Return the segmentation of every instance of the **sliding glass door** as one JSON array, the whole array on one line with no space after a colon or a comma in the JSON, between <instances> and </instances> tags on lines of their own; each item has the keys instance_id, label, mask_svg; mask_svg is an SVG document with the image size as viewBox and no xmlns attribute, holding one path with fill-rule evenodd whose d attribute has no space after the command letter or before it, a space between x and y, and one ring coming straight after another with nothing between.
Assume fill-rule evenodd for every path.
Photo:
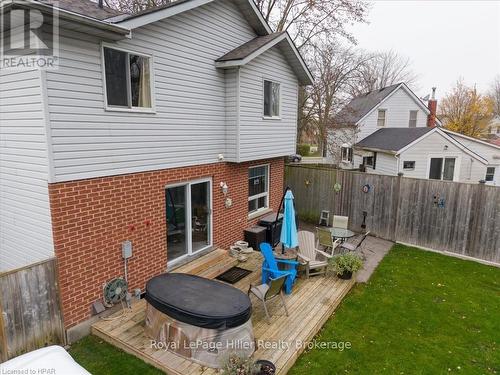
<instances>
[{"instance_id":1,"label":"sliding glass door","mask_svg":"<svg viewBox=\"0 0 500 375\"><path fill-rule=\"evenodd\" d=\"M211 203L211 180L198 180L191 182L167 186L166 191L166 209L167 231L167 255L169 261L177 260L202 250L206 249L212 245L212 226Z\"/></svg>"}]
</instances>

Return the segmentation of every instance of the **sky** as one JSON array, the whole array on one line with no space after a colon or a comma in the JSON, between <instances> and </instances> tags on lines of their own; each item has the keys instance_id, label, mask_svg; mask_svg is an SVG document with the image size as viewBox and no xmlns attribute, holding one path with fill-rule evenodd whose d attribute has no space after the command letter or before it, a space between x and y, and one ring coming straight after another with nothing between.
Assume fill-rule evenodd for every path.
<instances>
[{"instance_id":1,"label":"sky","mask_svg":"<svg viewBox=\"0 0 500 375\"><path fill-rule=\"evenodd\" d=\"M400 54L410 58L414 70L419 76L416 93L420 97L430 93L432 86L437 87L436 96L440 98L450 91L459 77L463 77L465 84L475 85L479 91L486 91L494 77L500 73L500 0L481 1L431 0L412 1L408 0L372 0L367 24L356 24L349 29L358 41L358 47L372 51L393 49Z\"/></svg>"}]
</instances>

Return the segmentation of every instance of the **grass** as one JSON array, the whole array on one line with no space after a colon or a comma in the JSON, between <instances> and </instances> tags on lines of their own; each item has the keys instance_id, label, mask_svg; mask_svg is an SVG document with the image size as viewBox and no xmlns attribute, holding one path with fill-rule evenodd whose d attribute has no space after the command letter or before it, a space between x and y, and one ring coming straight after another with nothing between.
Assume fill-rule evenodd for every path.
<instances>
[{"instance_id":1,"label":"grass","mask_svg":"<svg viewBox=\"0 0 500 375\"><path fill-rule=\"evenodd\" d=\"M349 342L352 349L313 349L303 354L289 373L290 375L313 374L442 374L458 373L467 374L500 374L500 269L396 244L379 266L367 284L358 284L344 300L336 313L325 325L316 339L320 342Z\"/></svg>"},{"instance_id":2,"label":"grass","mask_svg":"<svg viewBox=\"0 0 500 375\"><path fill-rule=\"evenodd\" d=\"M165 373L135 357L103 341L99 338L95 336L89 335L72 345L69 351L71 355L77 362L91 373L97 375L161 375Z\"/></svg>"},{"instance_id":3,"label":"grass","mask_svg":"<svg viewBox=\"0 0 500 375\"><path fill-rule=\"evenodd\" d=\"M399 245L395 245L379 266L367 284L359 284L353 288L333 317L328 321L316 339L320 342L351 343L351 349L314 349L302 355L289 373L290 375L359 374L491 374L500 373L500 269ZM102 375L155 375L163 373L142 361L106 343L94 336L88 336L71 346L70 355L91 373Z\"/></svg>"}]
</instances>

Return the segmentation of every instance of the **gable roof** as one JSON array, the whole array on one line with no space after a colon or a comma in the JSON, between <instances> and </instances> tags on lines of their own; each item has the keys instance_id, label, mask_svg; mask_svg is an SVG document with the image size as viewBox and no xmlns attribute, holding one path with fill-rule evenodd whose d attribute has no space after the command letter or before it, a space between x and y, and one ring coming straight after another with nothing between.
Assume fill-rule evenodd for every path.
<instances>
[{"instance_id":1,"label":"gable roof","mask_svg":"<svg viewBox=\"0 0 500 375\"><path fill-rule=\"evenodd\" d=\"M285 32L278 32L263 36L259 36L247 42L227 53L221 57L216 60L216 62L241 61L249 57L260 50L265 48L274 43L281 40L286 37Z\"/></svg>"},{"instance_id":2,"label":"gable roof","mask_svg":"<svg viewBox=\"0 0 500 375\"><path fill-rule=\"evenodd\" d=\"M404 82L401 82L396 84L366 93L351 100L334 118L334 124L342 126L351 126L356 125L376 109L380 105L394 94L400 88L404 90L407 94L426 114L431 113L427 107ZM436 116L436 121L439 127L442 125L441 121Z\"/></svg>"},{"instance_id":3,"label":"gable roof","mask_svg":"<svg viewBox=\"0 0 500 375\"><path fill-rule=\"evenodd\" d=\"M389 95L397 89L402 83L398 83L387 87L366 93L354 98L336 115L334 120L336 124L355 125L364 117L376 106L384 100Z\"/></svg>"},{"instance_id":4,"label":"gable roof","mask_svg":"<svg viewBox=\"0 0 500 375\"><path fill-rule=\"evenodd\" d=\"M130 31L134 29L219 0L177 0L170 3L132 14L124 14L105 7L101 8L90 0L60 0L62 5L58 7L66 18L71 16L73 22L93 20L94 24L99 28L107 27L110 32L115 32L121 37L125 37L123 31ZM253 56L257 56L280 42L280 48L302 85L312 84L313 78L305 62L287 32L274 33L255 4L253 0L231 0L238 8L259 37L254 39L227 53L224 60L219 60L216 64L228 63L223 67L230 66L229 61L233 62L232 66L242 65L249 61L241 61ZM25 1L45 6L57 6L57 0L11 0L15 1Z\"/></svg>"},{"instance_id":5,"label":"gable roof","mask_svg":"<svg viewBox=\"0 0 500 375\"><path fill-rule=\"evenodd\" d=\"M466 153L478 160L484 164L488 164L488 160L470 149L466 146L448 134L438 127L428 128L430 127L423 127L421 128L392 128L380 129L356 144L355 147L358 148L376 151L381 151L398 155L407 149L413 146L431 134L437 133L462 150Z\"/></svg>"},{"instance_id":6,"label":"gable roof","mask_svg":"<svg viewBox=\"0 0 500 375\"><path fill-rule=\"evenodd\" d=\"M388 128L380 129L373 133L356 144L355 147L373 149L393 152L395 153L416 140L433 130L433 128L425 127L417 127L415 128Z\"/></svg>"},{"instance_id":7,"label":"gable roof","mask_svg":"<svg viewBox=\"0 0 500 375\"><path fill-rule=\"evenodd\" d=\"M488 146L498 149L500 149L500 146L494 143L485 141L483 140L468 136L460 133L454 132L445 128L440 129L454 138L456 138L454 137L462 138L475 142Z\"/></svg>"},{"instance_id":8,"label":"gable roof","mask_svg":"<svg viewBox=\"0 0 500 375\"><path fill-rule=\"evenodd\" d=\"M284 31L257 37L241 45L217 59L214 65L219 68L230 68L239 66L243 66L273 47L278 46L302 85L307 85L312 84L313 80L312 75L286 31Z\"/></svg>"}]
</instances>

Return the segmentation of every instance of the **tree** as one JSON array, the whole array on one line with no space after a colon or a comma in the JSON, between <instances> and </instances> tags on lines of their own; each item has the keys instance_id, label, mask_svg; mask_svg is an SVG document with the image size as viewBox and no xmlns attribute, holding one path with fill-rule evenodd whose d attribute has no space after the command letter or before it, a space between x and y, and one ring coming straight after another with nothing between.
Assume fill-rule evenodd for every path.
<instances>
[{"instance_id":1,"label":"tree","mask_svg":"<svg viewBox=\"0 0 500 375\"><path fill-rule=\"evenodd\" d=\"M410 87L415 87L418 80L417 74L412 70L411 61L409 58L400 55L392 50L387 51L372 53L370 59L367 59L365 64L361 68L359 78L351 93L353 97L378 89L402 82L406 83Z\"/></svg>"},{"instance_id":2,"label":"tree","mask_svg":"<svg viewBox=\"0 0 500 375\"><path fill-rule=\"evenodd\" d=\"M491 99L493 103L493 114L497 116L500 116L500 75L497 75L493 81L490 87L489 96Z\"/></svg>"},{"instance_id":3,"label":"tree","mask_svg":"<svg viewBox=\"0 0 500 375\"><path fill-rule=\"evenodd\" d=\"M278 32L287 30L300 50L305 46L313 44L320 40L324 41L330 39L340 36L344 37L353 42L355 40L352 34L348 32L346 25L358 22L365 22L365 18L368 11L368 6L366 0L256 0L254 1L266 20L274 31Z\"/></svg>"},{"instance_id":4,"label":"tree","mask_svg":"<svg viewBox=\"0 0 500 375\"><path fill-rule=\"evenodd\" d=\"M473 137L481 137L486 133L488 123L492 116L493 112L493 102L490 97L479 94L475 87L468 87L460 78L452 90L445 98L441 100L439 117L443 120L445 128Z\"/></svg>"},{"instance_id":5,"label":"tree","mask_svg":"<svg viewBox=\"0 0 500 375\"><path fill-rule=\"evenodd\" d=\"M104 0L104 4L110 8L112 8L124 13L132 14L143 10L168 4L173 2L177 0Z\"/></svg>"},{"instance_id":6,"label":"tree","mask_svg":"<svg viewBox=\"0 0 500 375\"><path fill-rule=\"evenodd\" d=\"M314 47L313 52L309 58L309 65L315 78L315 82L308 90L309 97L304 109L308 114L309 126L314 128L318 137L318 143L325 154L329 131L337 126L334 122L334 116L350 99L349 93L352 89L352 85L359 79L359 75L360 67L367 62L370 57L359 52L352 48L346 48L334 43L327 43Z\"/></svg>"}]
</instances>

